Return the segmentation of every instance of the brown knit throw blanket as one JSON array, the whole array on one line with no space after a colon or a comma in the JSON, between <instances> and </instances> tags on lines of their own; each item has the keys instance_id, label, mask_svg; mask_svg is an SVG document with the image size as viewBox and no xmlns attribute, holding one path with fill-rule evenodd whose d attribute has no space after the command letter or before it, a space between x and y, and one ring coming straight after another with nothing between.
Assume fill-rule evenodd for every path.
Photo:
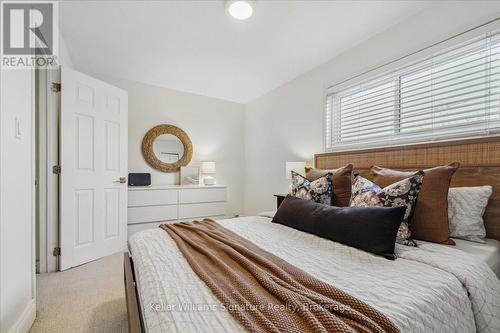
<instances>
[{"instance_id":1,"label":"brown knit throw blanket","mask_svg":"<svg viewBox=\"0 0 500 333\"><path fill-rule=\"evenodd\" d=\"M250 332L399 332L398 328L383 314L361 301L299 269L223 227L214 221L206 220L171 224L164 224L160 226L172 237L196 274L201 278L230 313ZM293 244L283 244L290 247Z\"/></svg>"}]
</instances>

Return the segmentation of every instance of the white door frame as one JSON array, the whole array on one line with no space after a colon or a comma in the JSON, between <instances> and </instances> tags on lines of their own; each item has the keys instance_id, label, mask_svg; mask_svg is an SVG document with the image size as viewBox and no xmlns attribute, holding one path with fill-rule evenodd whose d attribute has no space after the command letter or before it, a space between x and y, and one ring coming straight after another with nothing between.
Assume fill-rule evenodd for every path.
<instances>
[{"instance_id":1,"label":"white door frame","mask_svg":"<svg viewBox=\"0 0 500 333\"><path fill-rule=\"evenodd\" d=\"M35 144L36 140L35 135L35 128L36 96L35 71L33 68L30 73L31 78L30 82L31 100L30 98L31 106L31 116L30 114L31 122L30 126L31 166L31 196L30 200L31 218L31 267L32 281L31 286L32 302L34 302L34 306L32 318L33 322L36 317L36 244L35 240L36 234L35 226L36 220L36 166L35 162L36 156L35 154L36 150Z\"/></svg>"},{"instance_id":2,"label":"white door frame","mask_svg":"<svg viewBox=\"0 0 500 333\"><path fill-rule=\"evenodd\" d=\"M54 248L59 247L59 175L53 173L52 167L59 164L59 123L60 97L59 93L52 91L52 83L60 83L60 70L55 70L39 69L39 99L38 103L39 117L39 131L40 135L39 148L39 175L38 179L39 195L39 239L40 273L54 272L58 270L58 256L53 255Z\"/></svg>"}]
</instances>

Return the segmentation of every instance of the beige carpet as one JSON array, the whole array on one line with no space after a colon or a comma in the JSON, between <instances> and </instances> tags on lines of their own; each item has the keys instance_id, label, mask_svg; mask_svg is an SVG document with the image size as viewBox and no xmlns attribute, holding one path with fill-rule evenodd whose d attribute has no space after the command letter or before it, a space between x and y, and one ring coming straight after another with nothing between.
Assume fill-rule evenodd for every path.
<instances>
[{"instance_id":1,"label":"beige carpet","mask_svg":"<svg viewBox=\"0 0 500 333\"><path fill-rule=\"evenodd\" d=\"M127 332L127 322L126 305L123 282L123 254L120 253L62 272L37 275L37 317L30 331L31 333L46 332L69 332L73 333L86 332Z\"/></svg>"}]
</instances>

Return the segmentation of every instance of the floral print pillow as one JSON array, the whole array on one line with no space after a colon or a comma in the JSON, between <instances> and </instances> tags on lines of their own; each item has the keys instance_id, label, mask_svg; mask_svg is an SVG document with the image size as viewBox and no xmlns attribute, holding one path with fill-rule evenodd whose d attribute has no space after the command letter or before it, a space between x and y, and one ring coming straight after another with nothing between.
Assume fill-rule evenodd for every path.
<instances>
[{"instance_id":1,"label":"floral print pillow","mask_svg":"<svg viewBox=\"0 0 500 333\"><path fill-rule=\"evenodd\" d=\"M410 223L416 205L419 192L423 181L424 174L421 170L419 173L411 177L402 180L383 188L367 179L361 176L356 176L353 182L351 202L350 207L360 207L364 206L373 207L386 207L407 206L406 211L398 232L396 240L399 244L410 246L418 246L411 238Z\"/></svg>"},{"instance_id":2,"label":"floral print pillow","mask_svg":"<svg viewBox=\"0 0 500 333\"><path fill-rule=\"evenodd\" d=\"M334 176L330 173L328 173L314 181L309 180L303 176L293 171L292 172L291 195L300 198L315 201L315 202L324 204L331 205L332 197L332 178Z\"/></svg>"}]
</instances>

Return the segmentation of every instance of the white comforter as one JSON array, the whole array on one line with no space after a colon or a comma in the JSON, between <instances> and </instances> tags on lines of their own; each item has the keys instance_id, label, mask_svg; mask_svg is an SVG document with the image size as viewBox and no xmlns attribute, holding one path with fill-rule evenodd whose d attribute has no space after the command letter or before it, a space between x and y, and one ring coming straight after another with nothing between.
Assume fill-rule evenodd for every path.
<instances>
[{"instance_id":1,"label":"white comforter","mask_svg":"<svg viewBox=\"0 0 500 333\"><path fill-rule=\"evenodd\" d=\"M366 302L386 315L404 332L500 332L500 282L488 266L461 251L432 244L423 244L418 248L397 246L398 260L392 261L346 246L270 222L269 218L255 216L218 221L220 224L288 262ZM221 308L216 298L191 269L174 242L164 230L158 228L134 234L128 242L134 261L140 300L147 332L245 332L244 328L227 312Z\"/></svg>"}]
</instances>

